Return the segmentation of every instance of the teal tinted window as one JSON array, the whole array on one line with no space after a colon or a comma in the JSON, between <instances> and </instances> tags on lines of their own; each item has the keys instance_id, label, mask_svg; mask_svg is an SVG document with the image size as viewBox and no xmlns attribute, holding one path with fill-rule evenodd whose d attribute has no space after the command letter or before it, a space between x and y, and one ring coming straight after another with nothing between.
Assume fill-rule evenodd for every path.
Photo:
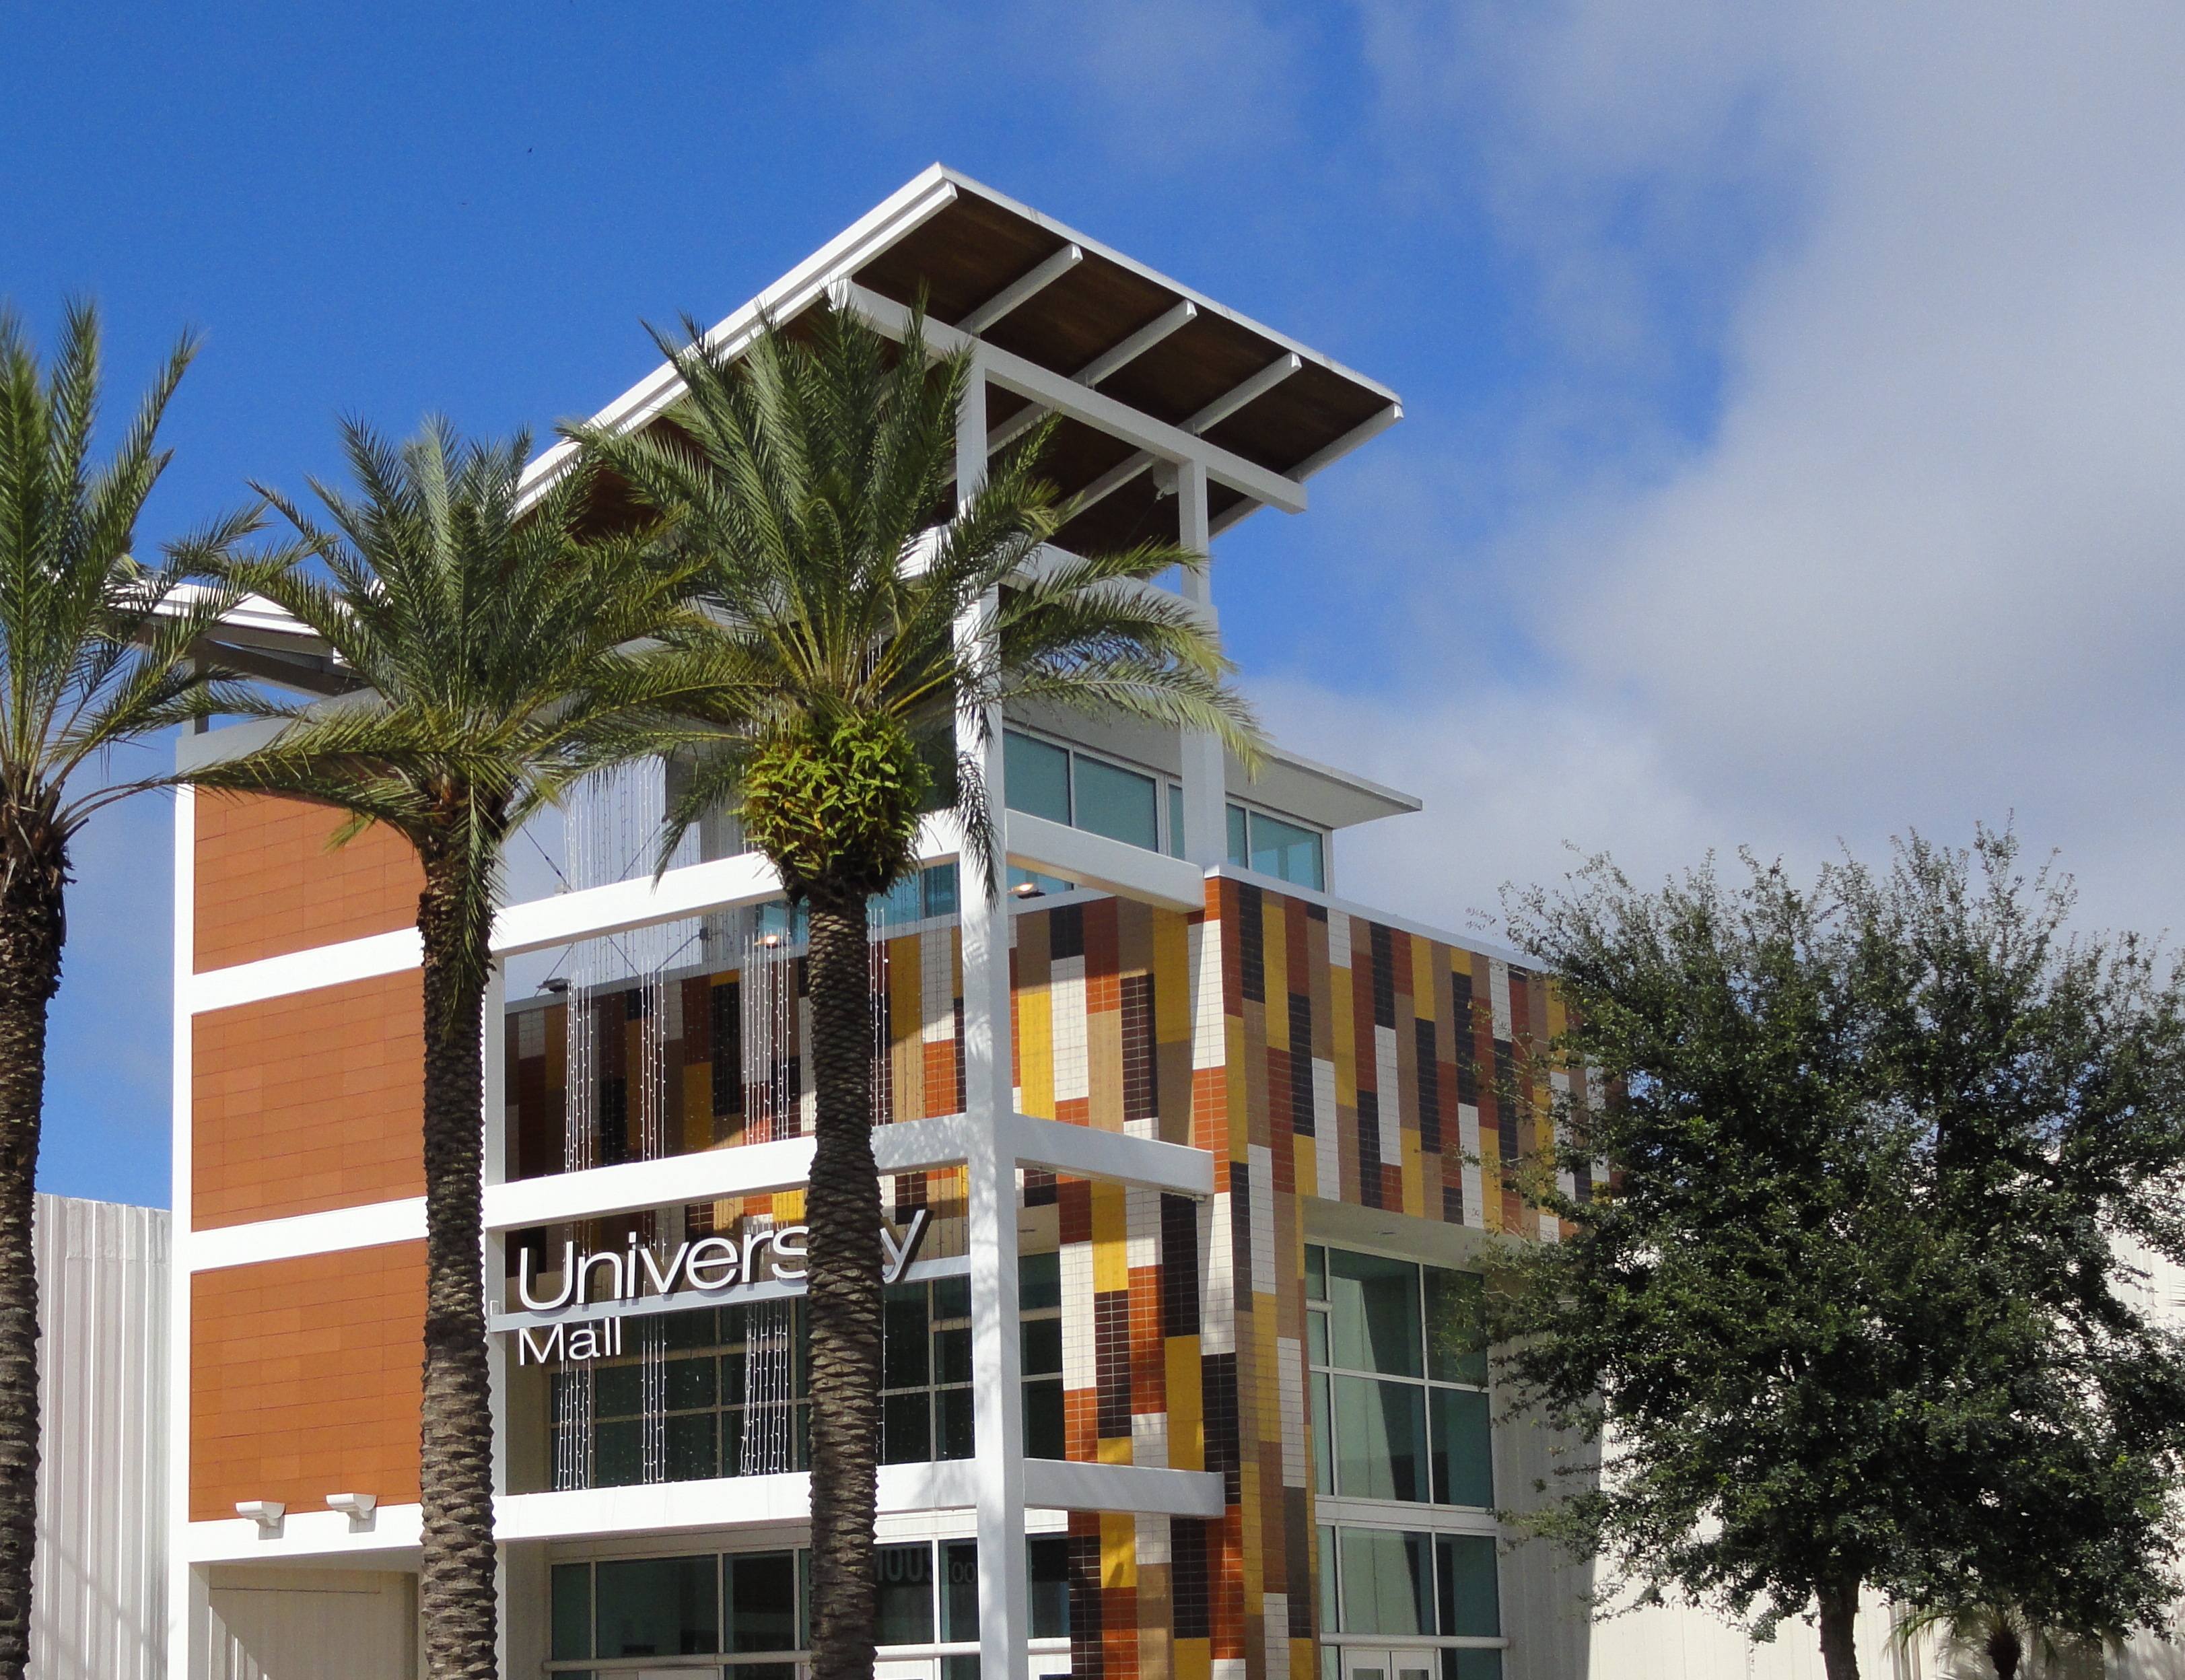
<instances>
[{"instance_id":1,"label":"teal tinted window","mask_svg":"<svg viewBox=\"0 0 2185 1680\"><path fill-rule=\"evenodd\" d=\"M1338 1530L1342 1632L1413 1635L1433 1633L1431 1538L1425 1534L1347 1527Z\"/></svg>"},{"instance_id":2,"label":"teal tinted window","mask_svg":"<svg viewBox=\"0 0 2185 1680\"><path fill-rule=\"evenodd\" d=\"M1343 1627L1338 1592L1338 1575L1336 1529L1333 1525L1320 1525L1318 1529L1321 1599L1321 1628L1323 1633L1338 1632Z\"/></svg>"},{"instance_id":3,"label":"teal tinted window","mask_svg":"<svg viewBox=\"0 0 2185 1680\"><path fill-rule=\"evenodd\" d=\"M1433 1499L1441 1504L1489 1509L1494 1504L1491 1460L1491 1430L1488 1394L1479 1390L1433 1388L1430 1392Z\"/></svg>"},{"instance_id":4,"label":"teal tinted window","mask_svg":"<svg viewBox=\"0 0 2185 1680\"><path fill-rule=\"evenodd\" d=\"M1503 1680L1502 1652L1497 1649L1445 1649L1441 1651L1441 1680Z\"/></svg>"},{"instance_id":5,"label":"teal tinted window","mask_svg":"<svg viewBox=\"0 0 2185 1680\"><path fill-rule=\"evenodd\" d=\"M1022 1255L1020 1259L1019 1308L1025 1312L1057 1309L1060 1306L1059 1254L1056 1252Z\"/></svg>"},{"instance_id":6,"label":"teal tinted window","mask_svg":"<svg viewBox=\"0 0 2185 1680\"><path fill-rule=\"evenodd\" d=\"M724 1560L729 1637L729 1648L733 1652L763 1652L797 1649L799 1586L794 1552L781 1552L733 1554Z\"/></svg>"},{"instance_id":7,"label":"teal tinted window","mask_svg":"<svg viewBox=\"0 0 2185 1680\"><path fill-rule=\"evenodd\" d=\"M1316 1372L1309 1379L1315 1460L1316 1491L1322 1495L1333 1494L1334 1460L1328 1387L1330 1380L1326 1375ZM1313 1315L1316 1321L1324 1315Z\"/></svg>"},{"instance_id":8,"label":"teal tinted window","mask_svg":"<svg viewBox=\"0 0 2185 1680\"><path fill-rule=\"evenodd\" d=\"M594 1655L591 1647L591 1566L586 1563L556 1566L551 1571L551 1657L557 1660L589 1659Z\"/></svg>"},{"instance_id":9,"label":"teal tinted window","mask_svg":"<svg viewBox=\"0 0 2185 1680\"><path fill-rule=\"evenodd\" d=\"M942 1547L942 1643L975 1642L979 1638L977 1547L975 1540L946 1542Z\"/></svg>"},{"instance_id":10,"label":"teal tinted window","mask_svg":"<svg viewBox=\"0 0 2185 1680\"><path fill-rule=\"evenodd\" d=\"M1327 1300L1327 1250L1319 1245L1308 1245L1305 1249L1305 1286L1307 1298L1316 1302Z\"/></svg>"},{"instance_id":11,"label":"teal tinted window","mask_svg":"<svg viewBox=\"0 0 2185 1680\"><path fill-rule=\"evenodd\" d=\"M1184 851L1184 811L1182 790L1179 785L1172 784L1167 787L1168 841L1167 850L1170 855L1181 857Z\"/></svg>"},{"instance_id":12,"label":"teal tinted window","mask_svg":"<svg viewBox=\"0 0 2185 1680\"><path fill-rule=\"evenodd\" d=\"M1069 753L1065 749L1010 731L1004 731L1004 776L1007 807L1067 825L1071 822Z\"/></svg>"},{"instance_id":13,"label":"teal tinted window","mask_svg":"<svg viewBox=\"0 0 2185 1680\"><path fill-rule=\"evenodd\" d=\"M927 1644L933 1642L935 1617L931 1545L924 1543L877 1547L874 1554L876 1590L875 1640L880 1645Z\"/></svg>"},{"instance_id":14,"label":"teal tinted window","mask_svg":"<svg viewBox=\"0 0 2185 1680\"><path fill-rule=\"evenodd\" d=\"M1410 1263L1340 1250L1327 1252L1327 1296L1330 1304L1330 1364L1339 1367L1415 1378L1422 1376L1419 1268Z\"/></svg>"},{"instance_id":15,"label":"teal tinted window","mask_svg":"<svg viewBox=\"0 0 2185 1680\"><path fill-rule=\"evenodd\" d=\"M1070 1632L1070 1579L1069 1541L1061 1536L1029 1539L1027 1544L1030 1577L1031 1638L1068 1638Z\"/></svg>"},{"instance_id":16,"label":"teal tinted window","mask_svg":"<svg viewBox=\"0 0 2185 1680\"><path fill-rule=\"evenodd\" d=\"M1255 811L1249 816L1250 868L1255 871L1317 890L1324 888L1322 839L1316 832Z\"/></svg>"},{"instance_id":17,"label":"teal tinted window","mask_svg":"<svg viewBox=\"0 0 2185 1680\"><path fill-rule=\"evenodd\" d=\"M957 914L958 902L958 866L952 862L925 869L919 878L922 914L927 918Z\"/></svg>"},{"instance_id":18,"label":"teal tinted window","mask_svg":"<svg viewBox=\"0 0 2185 1680\"><path fill-rule=\"evenodd\" d=\"M1428 1372L1432 1380L1485 1387L1488 1381L1488 1355L1484 1314L1484 1280L1480 1275L1428 1266L1423 1270Z\"/></svg>"},{"instance_id":19,"label":"teal tinted window","mask_svg":"<svg viewBox=\"0 0 2185 1680\"><path fill-rule=\"evenodd\" d=\"M716 1653L719 1649L718 1560L712 1556L620 1560L595 1565L597 1656L606 1658Z\"/></svg>"},{"instance_id":20,"label":"teal tinted window","mask_svg":"<svg viewBox=\"0 0 2185 1680\"><path fill-rule=\"evenodd\" d=\"M1336 1493L1344 1497L1428 1502L1429 1496L1426 1448L1427 1389L1414 1384L1338 1376L1330 1379L1333 1427Z\"/></svg>"},{"instance_id":21,"label":"teal tinted window","mask_svg":"<svg viewBox=\"0 0 2185 1680\"><path fill-rule=\"evenodd\" d=\"M1095 759L1078 755L1075 761L1076 779L1074 810L1076 827L1146 849L1158 849L1156 806L1157 785L1152 778Z\"/></svg>"},{"instance_id":22,"label":"teal tinted window","mask_svg":"<svg viewBox=\"0 0 2185 1680\"><path fill-rule=\"evenodd\" d=\"M1440 1633L1450 1636L1496 1637L1500 1633L1495 1539L1484 1535L1445 1535L1438 1537Z\"/></svg>"},{"instance_id":23,"label":"teal tinted window","mask_svg":"<svg viewBox=\"0 0 2185 1680\"><path fill-rule=\"evenodd\" d=\"M1247 834L1247 817L1244 808L1232 805L1227 807L1227 862L1238 867L1249 867L1249 848Z\"/></svg>"}]
</instances>

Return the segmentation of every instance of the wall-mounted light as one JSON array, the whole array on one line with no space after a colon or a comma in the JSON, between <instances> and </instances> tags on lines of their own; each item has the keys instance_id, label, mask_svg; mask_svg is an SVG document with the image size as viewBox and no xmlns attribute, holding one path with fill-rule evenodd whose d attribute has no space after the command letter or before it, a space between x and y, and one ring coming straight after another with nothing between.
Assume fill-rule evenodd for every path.
<instances>
[{"instance_id":1,"label":"wall-mounted light","mask_svg":"<svg viewBox=\"0 0 2185 1680\"><path fill-rule=\"evenodd\" d=\"M570 982L567 977L552 976L541 982L539 990L556 996L566 994L569 989Z\"/></svg>"},{"instance_id":2,"label":"wall-mounted light","mask_svg":"<svg viewBox=\"0 0 2185 1680\"><path fill-rule=\"evenodd\" d=\"M344 1513L349 1519L350 1532L368 1531L373 1525L377 1496L371 1493L341 1493L325 1495L325 1502L329 1509Z\"/></svg>"},{"instance_id":3,"label":"wall-mounted light","mask_svg":"<svg viewBox=\"0 0 2185 1680\"><path fill-rule=\"evenodd\" d=\"M258 1526L260 1538L276 1538L281 1534L286 1504L280 1501L254 1500L236 1503L235 1509L238 1515L253 1521Z\"/></svg>"},{"instance_id":4,"label":"wall-mounted light","mask_svg":"<svg viewBox=\"0 0 2185 1680\"><path fill-rule=\"evenodd\" d=\"M1036 880L1027 880L1018 884L1010 889L1012 896L1021 900L1027 900L1046 896L1044 890Z\"/></svg>"}]
</instances>

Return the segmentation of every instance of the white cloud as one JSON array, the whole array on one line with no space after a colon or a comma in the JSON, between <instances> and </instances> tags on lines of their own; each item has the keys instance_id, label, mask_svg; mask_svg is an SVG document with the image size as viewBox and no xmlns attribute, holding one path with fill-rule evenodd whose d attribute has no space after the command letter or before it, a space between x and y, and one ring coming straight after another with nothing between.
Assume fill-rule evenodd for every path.
<instances>
[{"instance_id":1,"label":"white cloud","mask_svg":"<svg viewBox=\"0 0 2185 1680\"><path fill-rule=\"evenodd\" d=\"M1478 163L1501 238L1536 265L1541 299L1576 366L1611 382L1647 377L1687 289L1735 277L1709 331L1724 370L1719 416L1666 463L1657 436L1578 484L1562 473L1489 554L1555 670L1539 699L1489 689L1453 705L1393 703L1378 713L1457 839L1484 821L1485 851L1526 877L1555 871L1564 837L1649 862L1665 843L1820 851L1840 834L1866 849L1909 823L1953 837L2015 811L2029 840L2062 845L2096 920L2185 925L2185 898L2171 863L2181 812L2172 749L2185 719L2185 14L2153 6L1752 7L1579 0L1555 9L1390 4L1365 6L1393 146L1418 155L1422 134L1454 137ZM1526 779L1532 798L1479 787L1473 765ZM1590 784L1576 795L1545 790L1563 773ZM1360 839L1371 856L1417 845Z\"/></svg>"}]
</instances>

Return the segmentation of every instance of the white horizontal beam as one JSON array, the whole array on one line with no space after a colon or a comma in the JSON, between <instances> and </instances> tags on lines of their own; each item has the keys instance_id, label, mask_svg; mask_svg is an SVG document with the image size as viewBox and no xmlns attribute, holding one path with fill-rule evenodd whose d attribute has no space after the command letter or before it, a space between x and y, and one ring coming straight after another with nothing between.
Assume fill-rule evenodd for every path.
<instances>
[{"instance_id":1,"label":"white horizontal beam","mask_svg":"<svg viewBox=\"0 0 2185 1680\"><path fill-rule=\"evenodd\" d=\"M808 1180L815 1141L802 1137L712 1149L649 1161L628 1163L489 1185L484 1190L485 1226L489 1231L513 1230L657 1208L798 1189Z\"/></svg>"},{"instance_id":2,"label":"white horizontal beam","mask_svg":"<svg viewBox=\"0 0 2185 1680\"><path fill-rule=\"evenodd\" d=\"M186 982L188 1010L193 1014L235 1007L308 991L416 969L422 960L422 940L417 930L411 927L193 974Z\"/></svg>"},{"instance_id":3,"label":"white horizontal beam","mask_svg":"<svg viewBox=\"0 0 2185 1680\"><path fill-rule=\"evenodd\" d=\"M1073 512L1081 513L1105 499L1154 465L1158 458L1150 452L1141 449L1129 456L1095 480L1072 500Z\"/></svg>"},{"instance_id":4,"label":"white horizontal beam","mask_svg":"<svg viewBox=\"0 0 2185 1680\"><path fill-rule=\"evenodd\" d=\"M1294 481L1009 351L982 344L980 359L988 377L997 384L1168 460L1202 461L1210 477L1247 495L1292 513L1305 512L1308 503L1302 487ZM830 289L836 307L855 311L886 336L900 338L908 329L910 312L906 307L846 279ZM955 354L976 342L955 329L929 321L924 327L928 345L941 354Z\"/></svg>"},{"instance_id":5,"label":"white horizontal beam","mask_svg":"<svg viewBox=\"0 0 2185 1680\"><path fill-rule=\"evenodd\" d=\"M1284 354L1185 421L1183 429L1198 436L1249 404L1297 372L1302 366L1301 358L1294 353Z\"/></svg>"},{"instance_id":6,"label":"white horizontal beam","mask_svg":"<svg viewBox=\"0 0 2185 1680\"><path fill-rule=\"evenodd\" d=\"M957 324L958 331L975 336L980 335L1082 261L1083 252L1076 243L1067 243L1027 273L963 317Z\"/></svg>"},{"instance_id":7,"label":"white horizontal beam","mask_svg":"<svg viewBox=\"0 0 2185 1680\"><path fill-rule=\"evenodd\" d=\"M1197 305L1188 300L1180 303L1087 364L1074 377L1076 382L1088 387L1095 386L1198 317Z\"/></svg>"},{"instance_id":8,"label":"white horizontal beam","mask_svg":"<svg viewBox=\"0 0 2185 1680\"><path fill-rule=\"evenodd\" d=\"M1121 896L1173 909L1195 912L1205 909L1204 873L1194 863L1014 810L1007 813L1005 842L1009 862L1064 879L1094 883Z\"/></svg>"},{"instance_id":9,"label":"white horizontal beam","mask_svg":"<svg viewBox=\"0 0 2185 1680\"><path fill-rule=\"evenodd\" d=\"M187 1232L179 1245L188 1271L197 1272L423 1239L427 1230L424 1197L420 1197Z\"/></svg>"},{"instance_id":10,"label":"white horizontal beam","mask_svg":"<svg viewBox=\"0 0 2185 1680\"><path fill-rule=\"evenodd\" d=\"M1201 1518L1219 1518L1226 1510L1224 1477L1215 1473L1133 1465L1029 1459L1023 1465L1025 1504L1031 1509L1121 1511Z\"/></svg>"},{"instance_id":11,"label":"white horizontal beam","mask_svg":"<svg viewBox=\"0 0 2185 1680\"><path fill-rule=\"evenodd\" d=\"M1401 405L1392 404L1289 470L1288 476L1301 482L1383 432L1403 418Z\"/></svg>"},{"instance_id":12,"label":"white horizontal beam","mask_svg":"<svg viewBox=\"0 0 2185 1680\"><path fill-rule=\"evenodd\" d=\"M503 907L495 916L491 943L495 956L503 957L564 946L585 938L673 921L765 901L780 896L779 876L769 861L757 853L749 853L669 870L657 880L647 876Z\"/></svg>"},{"instance_id":13,"label":"white horizontal beam","mask_svg":"<svg viewBox=\"0 0 2185 1680\"><path fill-rule=\"evenodd\" d=\"M277 1529L269 1535L254 1519L238 1518L193 1521L187 1524L182 1548L188 1561L198 1565L224 1562L271 1562L310 1557L355 1557L360 1567L378 1570L401 1567L412 1560L422 1543L422 1505L412 1504L376 1506L367 1527L355 1527L346 1513L327 1510L295 1509L286 1512Z\"/></svg>"},{"instance_id":14,"label":"white horizontal beam","mask_svg":"<svg viewBox=\"0 0 2185 1680\"><path fill-rule=\"evenodd\" d=\"M1038 1166L1063 1174L1204 1198L1215 1192L1214 1159L1210 1151L1066 1122L1019 1114L1012 1117L1004 1144L1020 1164Z\"/></svg>"}]
</instances>

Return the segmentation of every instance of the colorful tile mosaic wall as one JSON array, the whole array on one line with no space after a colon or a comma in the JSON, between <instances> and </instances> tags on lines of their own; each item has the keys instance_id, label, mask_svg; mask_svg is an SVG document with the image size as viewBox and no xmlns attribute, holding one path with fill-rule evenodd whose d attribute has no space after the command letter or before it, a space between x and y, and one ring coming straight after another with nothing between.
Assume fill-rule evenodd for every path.
<instances>
[{"instance_id":1,"label":"colorful tile mosaic wall","mask_svg":"<svg viewBox=\"0 0 2185 1680\"><path fill-rule=\"evenodd\" d=\"M1315 1196L1494 1232L1553 1236L1502 1182L1502 1165L1545 1144L1546 1094L1534 1089L1528 1047L1561 1029L1560 1008L1541 977L1483 954L1232 879L1210 882L1207 912L1192 916L1102 898L1013 916L1014 1053L1021 1112L1207 1148L1216 1157L1215 1194L1209 1202L1028 1173L1024 1191L1027 1248L1060 1251L1065 1450L1071 1460L1211 1471L1222 1476L1228 1509L1219 1521L1073 1513L1073 1669L1079 1680L1302 1680L1314 1673L1316 1546L1305 1383L1302 1197ZM962 1103L960 959L953 926L930 924L876 945L876 987L888 1046L882 1106L888 1119L958 1112ZM723 994L739 980L730 971L685 980L666 1053L682 1070L679 1135L693 1148L740 1141ZM561 1123L553 1006L511 1020L511 1121L527 1170L557 1168L539 1139ZM899 1214L922 1203L958 1228L926 1253L960 1252L961 1174L898 1176L889 1194ZM790 1214L790 1197L718 1205L713 1219Z\"/></svg>"}]
</instances>

